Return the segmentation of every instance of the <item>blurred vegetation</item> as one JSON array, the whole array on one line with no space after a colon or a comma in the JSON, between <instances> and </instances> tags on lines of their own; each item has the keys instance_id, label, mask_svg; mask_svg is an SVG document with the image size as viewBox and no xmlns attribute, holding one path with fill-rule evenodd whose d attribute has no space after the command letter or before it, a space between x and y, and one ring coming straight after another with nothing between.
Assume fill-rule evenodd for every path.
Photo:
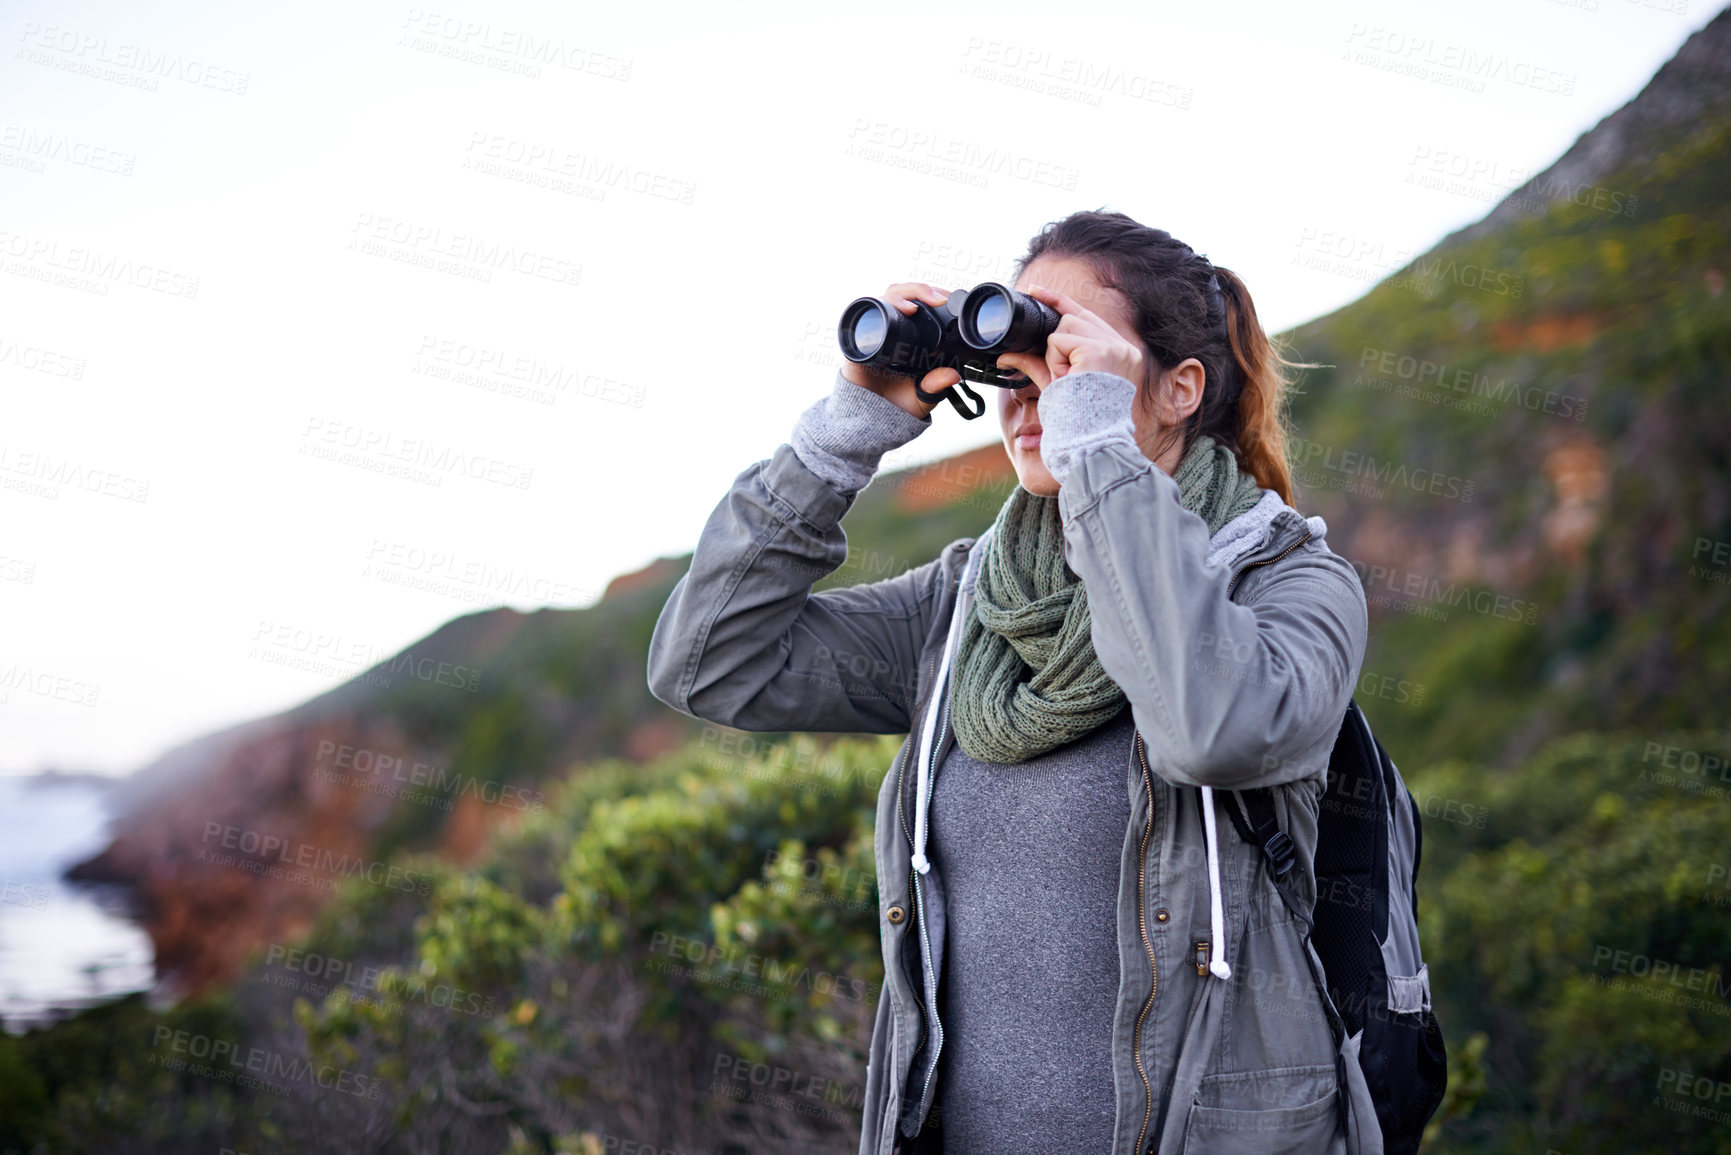
<instances>
[{"instance_id":1,"label":"blurred vegetation","mask_svg":"<svg viewBox=\"0 0 1731 1155\"><path fill-rule=\"evenodd\" d=\"M1731 127L1709 116L1649 161L1600 179L1637 208L1627 215L1566 201L1473 238L1446 242L1349 306L1287 334L1293 356L1325 365L1305 373L1293 416L1304 441L1470 478L1470 503L1397 488L1371 497L1324 484L1300 491L1300 508L1325 515L1342 550L1393 527L1418 566L1440 570L1456 535L1503 569L1487 586L1540 607L1533 623L1458 611L1446 623L1376 611L1364 669L1405 689L1359 696L1426 813L1419 897L1424 948L1451 1060L1451 1088L1426 1148L1439 1152L1728 1152L1731 1102L1731 771L1724 705L1731 678L1731 590L1724 567L1702 575L1695 543L1731 541L1731 295L1723 291L1731 250ZM458 711L444 692L409 679L365 702L461 775L549 784L549 809L528 816L467 872L422 856L444 819L436 808L404 807L378 832L378 856L413 864L436 880L424 897L351 881L290 956L264 954L222 995L158 1010L131 998L0 1043L0 1152L605 1152L629 1142L688 1152L855 1151L871 1021L881 977L872 840L873 801L897 740L732 735L677 717L646 694L643 659L658 612L684 565L671 563L595 610L541 613L487 655L480 690ZM880 477L848 512L850 562L816 588L889 578L987 526L1007 492L961 482L963 498L911 515L902 498L958 479L914 471ZM1588 401L1580 423L1507 402L1487 417L1365 385L1365 351L1385 351ZM1593 447L1605 485L1578 556L1546 550L1543 526L1559 500L1546 455L1574 443ZM196 1038L285 1068L354 1075L361 1095L288 1078L272 1091L188 1068ZM644 721L684 728L686 745L645 765L620 760ZM1493 292L1458 275L1465 266L1493 270L1521 292ZM452 624L482 634L486 613Z\"/></svg>"},{"instance_id":2,"label":"blurred vegetation","mask_svg":"<svg viewBox=\"0 0 1731 1155\"><path fill-rule=\"evenodd\" d=\"M299 959L261 957L226 997L154 1012L136 997L23 1036L0 1039L0 1151L585 1152L625 1140L686 1152L854 1151L867 1047L881 977L871 831L876 793L897 740L798 738L741 754L702 740L645 767L606 762L571 777L554 798L469 873L415 860L437 880L426 897L353 883L305 939ZM1728 1128L1690 1115L1697 1087L1731 1084L1731 774L1680 754L1731 749L1726 731L1579 734L1555 740L1514 772L1459 758L1408 775L1426 816L1420 889L1421 925L1440 1018L1450 1037L1453 1084L1430 1151L1725 1152ZM177 1031L355 1076L377 1097L300 1084L279 1095L161 1066Z\"/></svg>"}]
</instances>

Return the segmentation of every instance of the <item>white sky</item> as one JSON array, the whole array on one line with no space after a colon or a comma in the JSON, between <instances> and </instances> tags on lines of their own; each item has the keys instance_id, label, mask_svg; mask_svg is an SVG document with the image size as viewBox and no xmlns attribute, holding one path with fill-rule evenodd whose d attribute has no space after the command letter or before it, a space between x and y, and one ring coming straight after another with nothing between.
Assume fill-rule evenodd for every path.
<instances>
[{"instance_id":1,"label":"white sky","mask_svg":"<svg viewBox=\"0 0 1731 1155\"><path fill-rule=\"evenodd\" d=\"M1450 6L1382 3L889 6L709 4L368 4L66 3L5 4L0 65L0 772L132 769L197 733L294 705L474 607L587 604L613 576L688 550L736 473L770 454L833 381L835 317L849 299L911 276L952 288L1002 276L1039 225L1079 208L1111 207L1163 228L1245 277L1271 330L1327 313L1489 206L1627 100L1718 8L1682 0L1475 0ZM885 468L939 458L995 439L990 418L965 423L946 404L931 429ZM529 398L509 394L512 368L561 380ZM364 441L367 466L327 456ZM1453 190L1409 181L1437 166Z\"/></svg>"}]
</instances>

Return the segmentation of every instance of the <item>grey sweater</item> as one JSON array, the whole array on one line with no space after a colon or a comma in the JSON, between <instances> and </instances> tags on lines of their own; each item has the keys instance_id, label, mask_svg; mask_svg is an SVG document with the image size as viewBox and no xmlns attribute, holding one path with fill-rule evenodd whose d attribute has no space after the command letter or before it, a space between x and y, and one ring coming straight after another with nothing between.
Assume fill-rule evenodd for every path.
<instances>
[{"instance_id":1,"label":"grey sweater","mask_svg":"<svg viewBox=\"0 0 1731 1155\"><path fill-rule=\"evenodd\" d=\"M1124 767L1134 728L1128 708L1084 737L1019 764L980 763L954 745L942 763L933 788L929 834L944 875L949 923L940 1011L946 1037L937 1078L938 1110L946 1152L1010 1155L1108 1151L1113 1140L1116 1109L1111 1050L1114 1008L1120 985L1117 906L1123 843L1131 816Z\"/></svg>"},{"instance_id":2,"label":"grey sweater","mask_svg":"<svg viewBox=\"0 0 1731 1155\"><path fill-rule=\"evenodd\" d=\"M947 1034L937 1077L938 1112L946 1151L1012 1155L1109 1150L1115 1128L1115 1095L1110 1044L1120 982L1116 917L1123 843L1130 816L1124 766L1134 727L1128 708L1088 735L1021 764L980 763L953 746L935 779L930 814L930 844L944 872L950 928L939 1014ZM790 443L805 465L841 492L854 493L868 484L884 452L907 442L931 425L838 375L833 393L803 412ZM1063 994L1043 1000L1027 995L1057 985Z\"/></svg>"}]
</instances>

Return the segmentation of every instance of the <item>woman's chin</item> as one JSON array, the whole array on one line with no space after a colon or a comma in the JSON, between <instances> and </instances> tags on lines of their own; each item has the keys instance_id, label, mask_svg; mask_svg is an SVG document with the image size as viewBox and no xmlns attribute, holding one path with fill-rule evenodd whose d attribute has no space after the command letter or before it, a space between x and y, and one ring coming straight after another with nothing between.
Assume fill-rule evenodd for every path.
<instances>
[{"instance_id":1,"label":"woman's chin","mask_svg":"<svg viewBox=\"0 0 1731 1155\"><path fill-rule=\"evenodd\" d=\"M1031 453L1032 461L1027 460L1028 455L1020 454L1013 460L1021 487L1036 496L1056 496L1060 488L1056 480L1045 467L1039 458L1037 452Z\"/></svg>"}]
</instances>

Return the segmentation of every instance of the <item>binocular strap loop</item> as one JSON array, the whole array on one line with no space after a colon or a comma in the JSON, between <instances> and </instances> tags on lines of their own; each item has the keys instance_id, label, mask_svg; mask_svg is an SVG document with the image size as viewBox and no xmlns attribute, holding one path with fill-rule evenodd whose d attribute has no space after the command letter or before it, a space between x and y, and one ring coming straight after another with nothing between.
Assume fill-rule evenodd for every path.
<instances>
[{"instance_id":1,"label":"binocular strap loop","mask_svg":"<svg viewBox=\"0 0 1731 1155\"><path fill-rule=\"evenodd\" d=\"M924 391L916 381L914 387L916 394L922 402L934 405L945 399L949 400L964 419L972 420L982 416L985 410L985 404L982 398L971 390L965 383L960 381L949 387L935 394ZM970 411L957 394L958 389L972 400L975 406L974 411Z\"/></svg>"}]
</instances>

